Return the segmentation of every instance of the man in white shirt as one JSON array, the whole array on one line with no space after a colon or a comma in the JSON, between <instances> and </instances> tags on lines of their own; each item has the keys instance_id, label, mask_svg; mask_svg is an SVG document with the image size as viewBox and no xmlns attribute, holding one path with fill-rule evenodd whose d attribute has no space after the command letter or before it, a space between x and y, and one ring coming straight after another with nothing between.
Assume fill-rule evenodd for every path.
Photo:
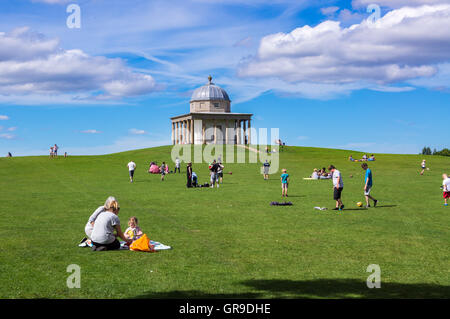
<instances>
[{"instance_id":1,"label":"man in white shirt","mask_svg":"<svg viewBox=\"0 0 450 319\"><path fill-rule=\"evenodd\" d=\"M344 204L342 203L341 196L342 191L344 186L342 178L340 171L336 169L333 165L329 165L331 166L328 168L332 175L333 184L333 188L334 192L333 197L336 202L336 208L332 209L342 211L344 207Z\"/></svg>"},{"instance_id":2,"label":"man in white shirt","mask_svg":"<svg viewBox=\"0 0 450 319\"><path fill-rule=\"evenodd\" d=\"M444 174L442 175L443 179L443 192L444 202L444 206L448 206L448 202L447 202L450 197L450 179L447 174Z\"/></svg>"},{"instance_id":3,"label":"man in white shirt","mask_svg":"<svg viewBox=\"0 0 450 319\"><path fill-rule=\"evenodd\" d=\"M136 164L132 161L130 161L127 165L127 166L129 169L130 182L133 182L134 173L136 166Z\"/></svg>"}]
</instances>

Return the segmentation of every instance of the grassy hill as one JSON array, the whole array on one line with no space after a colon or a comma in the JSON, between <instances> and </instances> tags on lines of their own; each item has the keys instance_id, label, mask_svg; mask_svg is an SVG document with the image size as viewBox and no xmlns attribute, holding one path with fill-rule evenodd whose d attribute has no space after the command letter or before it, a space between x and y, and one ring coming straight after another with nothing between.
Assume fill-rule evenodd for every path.
<instances>
[{"instance_id":1,"label":"grassy hill","mask_svg":"<svg viewBox=\"0 0 450 319\"><path fill-rule=\"evenodd\" d=\"M187 189L184 163L181 174L169 174L162 183L159 175L147 174L149 161L170 162L170 146L99 156L81 156L51 159L43 157L0 158L0 298L295 298L450 298L450 257L449 244L450 207L443 207L441 173L450 171L450 158L437 156L375 154L378 161L369 164L373 171L374 182L373 195L379 199L379 207L368 209L357 208L355 203L363 200L363 171L358 163L348 162L349 151L314 148L289 147L280 154L280 167L287 168L290 175L289 199L295 205L288 207L269 206L271 201L282 199L278 172L265 182L259 170L261 164L226 164L224 182L219 189ZM171 246L173 250L156 253L143 253L130 251L96 252L76 246L84 234L84 227L90 214L110 195L115 196L121 205L120 218L124 229L130 216L137 216L141 227L150 238ZM313 210L314 206L334 207L331 180L311 181L301 179L309 176L314 168L327 167L332 164L339 168L344 178L343 201L347 208L342 212ZM67 267L70 263L81 266L81 289L71 289L66 287ZM381 289L367 289L368 264L378 264L381 268ZM207 164L193 164L201 182L208 181ZM134 184L129 182L126 164L132 159L137 165ZM425 157L430 170L420 177L420 161ZM359 152L350 152L355 158L362 157Z\"/></svg>"}]
</instances>

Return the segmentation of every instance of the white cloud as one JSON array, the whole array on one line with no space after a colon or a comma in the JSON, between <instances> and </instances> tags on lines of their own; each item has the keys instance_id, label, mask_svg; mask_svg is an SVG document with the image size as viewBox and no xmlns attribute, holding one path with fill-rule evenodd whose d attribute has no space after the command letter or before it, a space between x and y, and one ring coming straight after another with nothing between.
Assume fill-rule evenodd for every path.
<instances>
[{"instance_id":1,"label":"white cloud","mask_svg":"<svg viewBox=\"0 0 450 319\"><path fill-rule=\"evenodd\" d=\"M158 89L153 78L149 75L135 72L124 64L122 59L113 59L102 56L91 56L78 49L68 50L60 49L58 40L47 40L43 36L31 32L26 28L21 28L8 33L0 33L0 96L6 97L15 96L20 98L27 95L39 95L44 96L72 95L72 102L80 102L79 96L84 94L84 99L94 100L101 98L121 98L148 94Z\"/></svg>"},{"instance_id":2,"label":"white cloud","mask_svg":"<svg viewBox=\"0 0 450 319\"><path fill-rule=\"evenodd\" d=\"M1 135L0 133L0 139L5 139L10 140L15 139L16 136L13 134L6 133L2 133Z\"/></svg>"},{"instance_id":3,"label":"white cloud","mask_svg":"<svg viewBox=\"0 0 450 319\"><path fill-rule=\"evenodd\" d=\"M239 69L239 75L243 77L278 78L290 83L314 83L332 85L346 85L353 83L357 87L370 87L402 82L417 78L430 77L437 72L436 64L450 60L450 5L439 5L414 8L403 8L389 12L375 23L365 21L347 28L342 28L339 21L326 21L314 27L306 26L298 28L287 34L279 33L264 37L261 41L257 55L248 61L244 61Z\"/></svg>"},{"instance_id":4,"label":"white cloud","mask_svg":"<svg viewBox=\"0 0 450 319\"><path fill-rule=\"evenodd\" d=\"M10 127L6 130L11 132L13 131L16 131L17 129L17 127Z\"/></svg>"},{"instance_id":5,"label":"white cloud","mask_svg":"<svg viewBox=\"0 0 450 319\"><path fill-rule=\"evenodd\" d=\"M361 8L366 7L371 4L378 4L376 5L392 8L398 8L408 6L417 6L428 5L443 4L448 3L448 0L352 0L352 7L357 8Z\"/></svg>"},{"instance_id":6,"label":"white cloud","mask_svg":"<svg viewBox=\"0 0 450 319\"><path fill-rule=\"evenodd\" d=\"M328 15L332 15L336 13L339 9L340 8L336 6L333 6L329 7L321 8L321 13L328 16Z\"/></svg>"},{"instance_id":7,"label":"white cloud","mask_svg":"<svg viewBox=\"0 0 450 319\"><path fill-rule=\"evenodd\" d=\"M72 1L74 0L32 0L32 2L34 2L38 3L38 2L50 4L64 4Z\"/></svg>"},{"instance_id":8,"label":"white cloud","mask_svg":"<svg viewBox=\"0 0 450 319\"><path fill-rule=\"evenodd\" d=\"M141 130L133 128L129 130L129 133L135 135L143 135L148 133L145 130Z\"/></svg>"},{"instance_id":9,"label":"white cloud","mask_svg":"<svg viewBox=\"0 0 450 319\"><path fill-rule=\"evenodd\" d=\"M80 131L81 133L90 134L99 134L102 132L94 129L88 129L90 130L86 130Z\"/></svg>"},{"instance_id":10,"label":"white cloud","mask_svg":"<svg viewBox=\"0 0 450 319\"><path fill-rule=\"evenodd\" d=\"M0 115L0 120L9 120L9 117L5 115Z\"/></svg>"}]
</instances>

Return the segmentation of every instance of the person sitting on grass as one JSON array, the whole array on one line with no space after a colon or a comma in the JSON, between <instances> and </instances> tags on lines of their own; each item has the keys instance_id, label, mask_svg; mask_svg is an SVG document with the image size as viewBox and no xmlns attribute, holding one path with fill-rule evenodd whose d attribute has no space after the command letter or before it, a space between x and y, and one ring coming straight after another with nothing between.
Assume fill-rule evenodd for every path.
<instances>
[{"instance_id":1,"label":"person sitting on grass","mask_svg":"<svg viewBox=\"0 0 450 319\"><path fill-rule=\"evenodd\" d=\"M105 207L105 211L98 215L93 228L91 237L92 243L92 250L96 251L115 250L120 249L120 243L116 237L119 237L127 243L128 245L132 243L131 239L126 238L121 229L120 224L120 220L118 216L120 209L119 203L115 200L111 200Z\"/></svg>"},{"instance_id":2,"label":"person sitting on grass","mask_svg":"<svg viewBox=\"0 0 450 319\"><path fill-rule=\"evenodd\" d=\"M104 205L98 207L91 215L88 220L88 221L85 226L85 231L86 237L84 237L80 243L80 245L84 243L86 244L82 246L87 246L85 245L91 246L91 237L94 224L96 220L99 215L100 214L105 211L107 206L109 205L111 201L116 201L115 197L111 196L109 196L106 200Z\"/></svg>"},{"instance_id":3,"label":"person sitting on grass","mask_svg":"<svg viewBox=\"0 0 450 319\"><path fill-rule=\"evenodd\" d=\"M319 176L318 171L315 167L311 176L311 178L315 179L319 179Z\"/></svg>"},{"instance_id":4,"label":"person sitting on grass","mask_svg":"<svg viewBox=\"0 0 450 319\"><path fill-rule=\"evenodd\" d=\"M192 186L194 187L198 187L198 178L196 173L194 172L192 172Z\"/></svg>"},{"instance_id":5,"label":"person sitting on grass","mask_svg":"<svg viewBox=\"0 0 450 319\"><path fill-rule=\"evenodd\" d=\"M352 155L349 156L349 161L353 161L352 162L356 160L352 157Z\"/></svg>"},{"instance_id":6,"label":"person sitting on grass","mask_svg":"<svg viewBox=\"0 0 450 319\"><path fill-rule=\"evenodd\" d=\"M281 181L282 193L282 197L288 197L288 186L290 179L286 169L282 169Z\"/></svg>"},{"instance_id":7,"label":"person sitting on grass","mask_svg":"<svg viewBox=\"0 0 450 319\"><path fill-rule=\"evenodd\" d=\"M124 234L126 238L130 239L133 241L139 239L143 234L142 230L141 229L138 225L138 221L137 217L133 217L135 216L129 218L128 225L129 227L125 230Z\"/></svg>"},{"instance_id":8,"label":"person sitting on grass","mask_svg":"<svg viewBox=\"0 0 450 319\"><path fill-rule=\"evenodd\" d=\"M375 157L372 153L368 160L369 161L375 161Z\"/></svg>"},{"instance_id":9,"label":"person sitting on grass","mask_svg":"<svg viewBox=\"0 0 450 319\"><path fill-rule=\"evenodd\" d=\"M443 174L442 176L443 180L443 190L444 206L448 206L448 202L447 202L450 197L450 179L447 174Z\"/></svg>"}]
</instances>

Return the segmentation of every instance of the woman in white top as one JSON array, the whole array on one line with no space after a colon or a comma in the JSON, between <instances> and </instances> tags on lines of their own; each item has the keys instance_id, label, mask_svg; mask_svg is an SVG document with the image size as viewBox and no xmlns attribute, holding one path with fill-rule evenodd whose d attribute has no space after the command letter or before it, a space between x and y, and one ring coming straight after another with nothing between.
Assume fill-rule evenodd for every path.
<instances>
[{"instance_id":1,"label":"woman in white top","mask_svg":"<svg viewBox=\"0 0 450 319\"><path fill-rule=\"evenodd\" d=\"M97 217L95 221L93 229L91 235L92 245L92 250L96 251L111 250L115 250L120 248L120 243L116 237L119 237L126 242L130 244L132 242L130 239L126 238L121 229L120 225L120 221L117 215L120 210L120 206L116 200L112 200L105 207L105 211L101 212Z\"/></svg>"}]
</instances>

